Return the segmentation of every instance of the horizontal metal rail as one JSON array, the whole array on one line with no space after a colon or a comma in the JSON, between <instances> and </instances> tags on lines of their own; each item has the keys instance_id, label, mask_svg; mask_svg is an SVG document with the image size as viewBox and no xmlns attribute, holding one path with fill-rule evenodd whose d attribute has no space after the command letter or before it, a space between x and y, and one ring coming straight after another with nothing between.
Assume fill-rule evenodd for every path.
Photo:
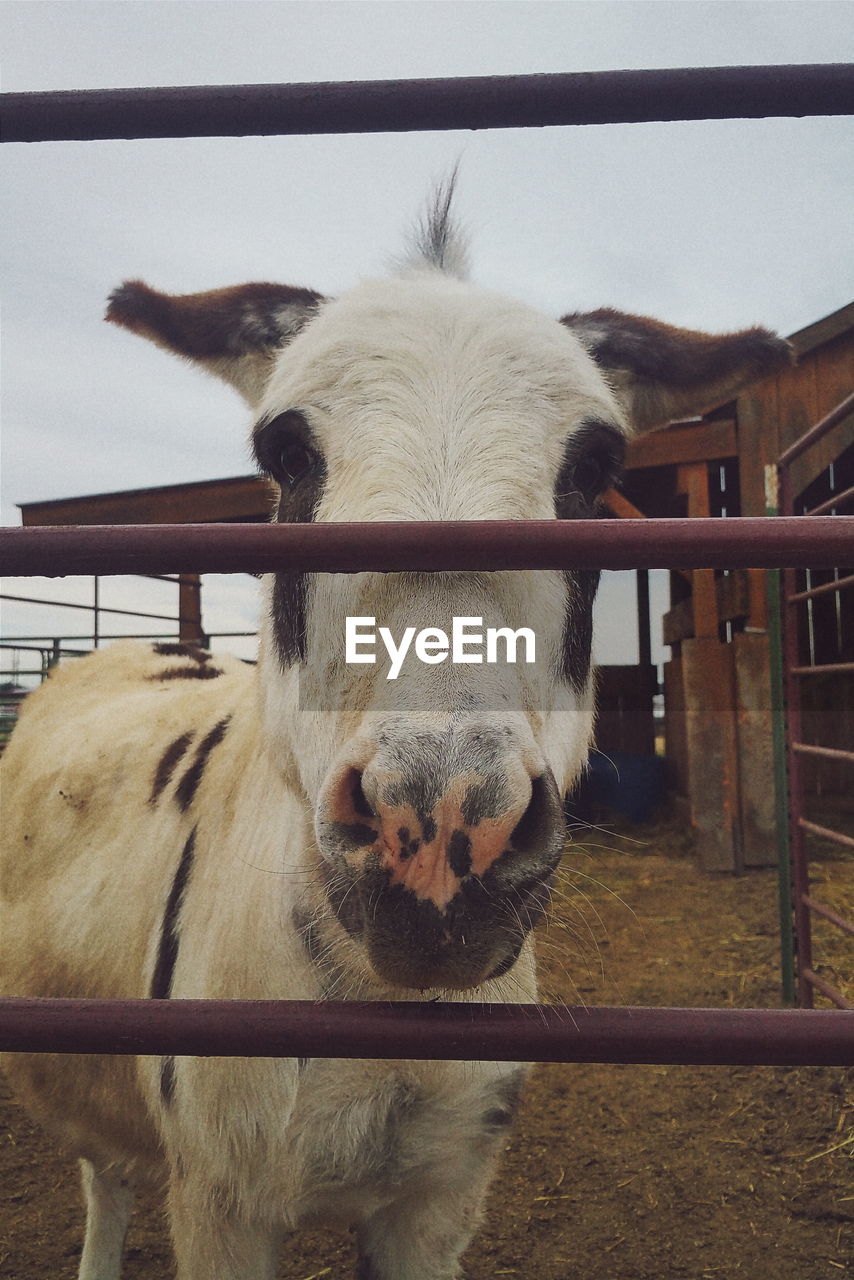
<instances>
[{"instance_id":1,"label":"horizontal metal rail","mask_svg":"<svg viewBox=\"0 0 854 1280\"><path fill-rule=\"evenodd\" d=\"M83 610L91 613L96 610L96 606L82 603L54 600L2 593L0 599L13 602L46 605L59 608ZM105 613L172 622L192 622L191 618L176 618L174 614L164 614L104 606L99 604L96 611L101 614Z\"/></svg>"},{"instance_id":2,"label":"horizontal metal rail","mask_svg":"<svg viewBox=\"0 0 854 1280\"><path fill-rule=\"evenodd\" d=\"M786 601L789 605L825 594L839 592L854 586L854 575L850 575L815 587L789 595Z\"/></svg>"},{"instance_id":3,"label":"horizontal metal rail","mask_svg":"<svg viewBox=\"0 0 854 1280\"><path fill-rule=\"evenodd\" d=\"M834 115L854 113L854 69L847 63L637 70L381 81L72 90L2 94L2 142L182 137L326 134L571 125L778 116Z\"/></svg>"},{"instance_id":4,"label":"horizontal metal rail","mask_svg":"<svg viewBox=\"0 0 854 1280\"><path fill-rule=\"evenodd\" d=\"M798 826L803 830L846 847L854 848L854 837L852 837L815 823L803 818L798 818Z\"/></svg>"},{"instance_id":5,"label":"horizontal metal rail","mask_svg":"<svg viewBox=\"0 0 854 1280\"><path fill-rule=\"evenodd\" d=\"M834 987L824 979L819 976L810 966L800 968L800 976L806 984L817 989L827 998L840 1009L847 1010L854 1010L854 1004L845 997Z\"/></svg>"},{"instance_id":6,"label":"horizontal metal rail","mask_svg":"<svg viewBox=\"0 0 854 1280\"><path fill-rule=\"evenodd\" d=\"M791 667L791 674L798 676L807 676L825 674L833 674L854 673L854 662L843 662L839 663L826 663Z\"/></svg>"},{"instance_id":7,"label":"horizontal metal rail","mask_svg":"<svg viewBox=\"0 0 854 1280\"><path fill-rule=\"evenodd\" d=\"M797 742L792 742L791 750L797 753L807 755L836 760L846 761L854 763L854 752Z\"/></svg>"},{"instance_id":8,"label":"horizontal metal rail","mask_svg":"<svg viewBox=\"0 0 854 1280\"><path fill-rule=\"evenodd\" d=\"M777 464L779 468L785 468L792 462L854 412L854 392L838 404L835 408L788 447L780 456Z\"/></svg>"},{"instance_id":9,"label":"horizontal metal rail","mask_svg":"<svg viewBox=\"0 0 854 1280\"><path fill-rule=\"evenodd\" d=\"M828 921L847 934L854 936L854 923L846 919L830 908L815 899L809 894L802 894L802 901L813 913Z\"/></svg>"},{"instance_id":10,"label":"horizontal metal rail","mask_svg":"<svg viewBox=\"0 0 854 1280\"><path fill-rule=\"evenodd\" d=\"M71 1053L297 1057L733 1065L854 1065L854 1018L842 1018L833 1011L585 1007L451 1003L401 1003L157 1000L78 1000L7 998L0 1000L0 1049L8 1051Z\"/></svg>"},{"instance_id":11,"label":"horizontal metal rail","mask_svg":"<svg viewBox=\"0 0 854 1280\"><path fill-rule=\"evenodd\" d=\"M854 485L845 490L838 492L824 502L804 512L803 515L815 516L826 514L841 506L846 505L852 500L854 500Z\"/></svg>"},{"instance_id":12,"label":"horizontal metal rail","mask_svg":"<svg viewBox=\"0 0 854 1280\"><path fill-rule=\"evenodd\" d=\"M50 576L160 572L269 572L285 568L321 572L478 571L579 568L772 568L795 564L831 568L854 558L854 516L815 517L794 516L786 518L494 521L337 523L272 525L194 524L174 526L82 526L3 529L0 533L0 573Z\"/></svg>"}]
</instances>

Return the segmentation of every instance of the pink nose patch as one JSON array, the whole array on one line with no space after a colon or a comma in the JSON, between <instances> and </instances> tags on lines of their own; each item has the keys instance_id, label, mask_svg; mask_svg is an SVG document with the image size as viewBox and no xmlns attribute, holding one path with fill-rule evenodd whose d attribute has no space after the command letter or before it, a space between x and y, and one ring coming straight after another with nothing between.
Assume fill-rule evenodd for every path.
<instances>
[{"instance_id":1,"label":"pink nose patch","mask_svg":"<svg viewBox=\"0 0 854 1280\"><path fill-rule=\"evenodd\" d=\"M504 778L493 778L487 788L491 799L488 814L480 811L475 798L484 789L483 780L468 774L453 779L428 813L405 801L387 803L382 796L399 790L397 778L372 775L368 802L358 770L349 770L340 779L330 799L327 815L347 837L353 851L357 848L379 856L379 866L388 873L390 884L408 888L417 898L431 902L442 912L459 891L462 882L468 875L482 876L508 848L511 836L526 811L531 798L530 785L521 797L511 793L521 789Z\"/></svg>"},{"instance_id":2,"label":"pink nose patch","mask_svg":"<svg viewBox=\"0 0 854 1280\"><path fill-rule=\"evenodd\" d=\"M459 803L453 797L443 797L429 816L422 821L411 806L388 808L379 803L376 807L380 826L378 845L381 856L381 866L389 872L391 883L407 887L419 898L431 901L442 911L457 893L464 877L471 874L482 876L507 848L510 837L526 807L524 803L498 818L483 818L475 826L464 820Z\"/></svg>"}]
</instances>

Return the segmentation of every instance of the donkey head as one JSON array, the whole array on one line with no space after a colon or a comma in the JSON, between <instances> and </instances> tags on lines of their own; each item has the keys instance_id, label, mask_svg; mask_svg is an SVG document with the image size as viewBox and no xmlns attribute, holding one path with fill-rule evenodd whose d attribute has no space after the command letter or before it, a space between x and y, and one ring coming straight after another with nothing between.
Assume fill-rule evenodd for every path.
<instances>
[{"instance_id":1,"label":"donkey head","mask_svg":"<svg viewBox=\"0 0 854 1280\"><path fill-rule=\"evenodd\" d=\"M285 566L265 581L268 601L260 665L264 732L281 766L311 804L330 929L363 970L399 987L466 989L509 970L544 907L563 843L562 796L584 766L593 717L590 657L595 572L304 575ZM276 482L276 521L567 519L596 516L601 495L618 477L626 437L723 397L789 359L786 343L760 328L716 338L608 310L551 319L519 303L477 288L443 268L452 239L445 202L433 216L419 257L393 278L363 283L334 301L287 285L253 284L195 295L169 296L132 281L113 293L107 318L201 364L236 387L255 410L254 449L260 468ZM481 619L482 628L534 631L537 661L485 663L468 649L459 662L439 661L440 639L460 619ZM346 619L371 619L399 642L409 628L428 637L391 680L388 664L344 661Z\"/></svg>"}]
</instances>

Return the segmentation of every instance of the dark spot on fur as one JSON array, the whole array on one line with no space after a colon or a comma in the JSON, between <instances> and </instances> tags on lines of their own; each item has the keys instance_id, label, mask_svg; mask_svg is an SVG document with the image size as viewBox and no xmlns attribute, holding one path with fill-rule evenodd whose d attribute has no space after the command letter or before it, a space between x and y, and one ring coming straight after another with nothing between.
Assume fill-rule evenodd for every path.
<instances>
[{"instance_id":1,"label":"dark spot on fur","mask_svg":"<svg viewBox=\"0 0 854 1280\"><path fill-rule=\"evenodd\" d=\"M171 780L175 768L187 750L194 735L193 731L189 731L172 742L163 754L156 769L149 799L150 803L154 803Z\"/></svg>"},{"instance_id":2,"label":"dark spot on fur","mask_svg":"<svg viewBox=\"0 0 854 1280\"><path fill-rule=\"evenodd\" d=\"M196 750L193 761L181 779L175 793L175 798L182 811L186 812L193 800L204 772L209 754L223 739L230 720L230 715L218 722L200 743Z\"/></svg>"},{"instance_id":3,"label":"dark spot on fur","mask_svg":"<svg viewBox=\"0 0 854 1280\"><path fill-rule=\"evenodd\" d=\"M160 1093L163 1104L168 1106L173 1100L175 1092L175 1059L171 1056L161 1057L160 1068Z\"/></svg>"},{"instance_id":4,"label":"dark spot on fur","mask_svg":"<svg viewBox=\"0 0 854 1280\"><path fill-rule=\"evenodd\" d=\"M437 832L437 827L435 822L432 817L428 816L421 817L422 835L425 843L429 844L435 839Z\"/></svg>"},{"instance_id":5,"label":"dark spot on fur","mask_svg":"<svg viewBox=\"0 0 854 1280\"><path fill-rule=\"evenodd\" d=\"M211 657L210 652L196 645L183 643L162 642L153 644L153 652L165 656L184 656L192 659L201 665L209 661Z\"/></svg>"},{"instance_id":6,"label":"dark spot on fur","mask_svg":"<svg viewBox=\"0 0 854 1280\"><path fill-rule=\"evenodd\" d=\"M326 467L320 446L304 416L295 409L257 426L254 438L256 456L262 469L272 476L275 469L275 456L284 446L300 443L317 456L318 461L306 476L292 487L282 482L276 519L276 523L308 523L313 521L322 496L326 478ZM307 575L299 572L280 572L275 575L271 606L274 639L280 662L283 667L307 661L306 616Z\"/></svg>"},{"instance_id":7,"label":"dark spot on fur","mask_svg":"<svg viewBox=\"0 0 854 1280\"><path fill-rule=\"evenodd\" d=\"M508 806L505 784L501 776L493 775L469 786L461 805L462 816L467 825L476 827L482 818L496 818L505 812Z\"/></svg>"},{"instance_id":8,"label":"dark spot on fur","mask_svg":"<svg viewBox=\"0 0 854 1280\"><path fill-rule=\"evenodd\" d=\"M151 982L150 996L154 999L168 999L171 994L172 983L179 945L178 918L184 893L192 870L196 833L194 828L186 842L177 867L167 902L162 923L157 957Z\"/></svg>"},{"instance_id":9,"label":"dark spot on fur","mask_svg":"<svg viewBox=\"0 0 854 1280\"><path fill-rule=\"evenodd\" d=\"M598 570L572 570L565 573L568 594L563 637L564 667L566 678L576 691L581 692L586 686L590 676L593 629L593 604L598 587L600 574Z\"/></svg>"},{"instance_id":10,"label":"dark spot on fur","mask_svg":"<svg viewBox=\"0 0 854 1280\"><path fill-rule=\"evenodd\" d=\"M401 861L407 861L417 853L420 847L420 840L416 838L411 838L409 827L402 826L397 833L398 839L400 843L399 854Z\"/></svg>"},{"instance_id":11,"label":"dark spot on fur","mask_svg":"<svg viewBox=\"0 0 854 1280\"><path fill-rule=\"evenodd\" d=\"M148 678L152 680L164 681L168 680L183 679L206 680L215 678L223 674L222 669L207 665L194 667L176 667L168 668Z\"/></svg>"},{"instance_id":12,"label":"dark spot on fur","mask_svg":"<svg viewBox=\"0 0 854 1280\"><path fill-rule=\"evenodd\" d=\"M495 1105L483 1114L482 1121L487 1130L498 1131L512 1124L519 1106L524 1079L523 1073L517 1071L497 1084L491 1091Z\"/></svg>"},{"instance_id":13,"label":"dark spot on fur","mask_svg":"<svg viewBox=\"0 0 854 1280\"><path fill-rule=\"evenodd\" d=\"M513 1120L512 1114L508 1111L498 1109L494 1109L485 1113L482 1117L482 1121L485 1128L489 1131L494 1132L504 1128L509 1127Z\"/></svg>"},{"instance_id":14,"label":"dark spot on fur","mask_svg":"<svg viewBox=\"0 0 854 1280\"><path fill-rule=\"evenodd\" d=\"M450 867L454 874L461 879L471 871L471 841L464 831L455 830L450 839L448 849L448 859Z\"/></svg>"}]
</instances>

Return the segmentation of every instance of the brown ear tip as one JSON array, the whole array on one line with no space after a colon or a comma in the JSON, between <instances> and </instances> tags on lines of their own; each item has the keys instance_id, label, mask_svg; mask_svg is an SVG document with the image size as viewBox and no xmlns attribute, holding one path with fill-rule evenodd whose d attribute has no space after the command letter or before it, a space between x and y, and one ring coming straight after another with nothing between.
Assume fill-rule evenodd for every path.
<instances>
[{"instance_id":1,"label":"brown ear tip","mask_svg":"<svg viewBox=\"0 0 854 1280\"><path fill-rule=\"evenodd\" d=\"M797 353L792 343L775 332L758 326L753 332L761 345L763 357L763 363L771 370L788 368L794 366L797 362Z\"/></svg>"},{"instance_id":2,"label":"brown ear tip","mask_svg":"<svg viewBox=\"0 0 854 1280\"><path fill-rule=\"evenodd\" d=\"M130 328L135 328L145 323L150 315L152 302L157 293L141 280L129 280L124 282L109 294L105 318L108 322L115 323Z\"/></svg>"}]
</instances>

